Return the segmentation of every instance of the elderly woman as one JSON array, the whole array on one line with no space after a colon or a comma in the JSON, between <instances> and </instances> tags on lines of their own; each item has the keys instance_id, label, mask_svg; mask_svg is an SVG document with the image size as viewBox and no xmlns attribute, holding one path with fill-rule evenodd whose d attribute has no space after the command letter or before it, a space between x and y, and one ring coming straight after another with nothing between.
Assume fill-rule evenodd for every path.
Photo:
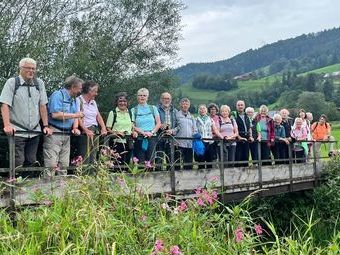
<instances>
[{"instance_id":1,"label":"elderly woman","mask_svg":"<svg viewBox=\"0 0 340 255\"><path fill-rule=\"evenodd\" d=\"M257 115L255 119L258 124L257 126L259 134L258 137L258 141L262 142L260 147L261 151L260 156L261 156L261 160L265 160L267 161L262 163L265 165L271 164L270 159L270 148L273 144L275 140L275 136L274 125L273 119L269 117L268 112L268 107L265 105L261 105L259 109L259 113Z\"/></svg>"},{"instance_id":2,"label":"elderly woman","mask_svg":"<svg viewBox=\"0 0 340 255\"><path fill-rule=\"evenodd\" d=\"M107 130L117 138L110 140L110 147L116 150L116 151L121 157L119 161L125 164L129 164L131 158L133 147L133 141L131 137L133 129L133 124L130 113L128 109L128 97L126 92L120 92L116 94L114 102L114 109L109 112L108 118L106 124ZM136 133L133 134L136 136Z\"/></svg>"},{"instance_id":3,"label":"elderly woman","mask_svg":"<svg viewBox=\"0 0 340 255\"><path fill-rule=\"evenodd\" d=\"M210 163L214 160L216 152L216 148L214 146L214 142L211 140L204 140L205 138L212 139L214 134L221 139L223 139L223 137L220 133L216 128L214 121L211 118L207 113L207 109L206 105L202 104L199 107L199 114L197 118L196 119L196 124L198 132L201 136L205 147L205 151L203 155L199 155L195 154L195 160L198 162L205 162ZM211 168L213 164L206 164L207 168ZM199 168L204 168L204 165L199 165Z\"/></svg>"},{"instance_id":4,"label":"elderly woman","mask_svg":"<svg viewBox=\"0 0 340 255\"><path fill-rule=\"evenodd\" d=\"M161 122L159 113L157 107L147 103L149 95L149 91L145 88L142 88L137 91L137 97L138 105L131 109L132 120L134 123L134 130L139 136L136 141L134 148L134 155L138 158L140 162L144 162L148 163L154 160L156 141L157 143L156 136L157 132L161 126Z\"/></svg>"},{"instance_id":5,"label":"elderly woman","mask_svg":"<svg viewBox=\"0 0 340 255\"><path fill-rule=\"evenodd\" d=\"M98 151L99 143L99 139L94 139L94 135L98 134L102 135L106 135L107 133L106 127L103 119L98 109L95 99L98 94L99 84L92 81L85 81L82 86L82 94L76 99L78 111L83 112L84 117L80 119L79 124L83 134L87 135L80 137L79 144L79 154L84 158L86 163L92 163L96 159L96 155Z\"/></svg>"},{"instance_id":6,"label":"elderly woman","mask_svg":"<svg viewBox=\"0 0 340 255\"><path fill-rule=\"evenodd\" d=\"M245 111L249 119L251 124L252 134L252 140L250 140L249 144L249 148L253 162L253 164L256 164L256 161L258 161L258 134L257 125L254 114L255 114L255 112L254 108L250 107L246 107Z\"/></svg>"},{"instance_id":7,"label":"elderly woman","mask_svg":"<svg viewBox=\"0 0 340 255\"><path fill-rule=\"evenodd\" d=\"M208 112L210 117L214 122L217 127L219 120L219 111L218 106L214 103L210 103L207 108L208 108ZM217 160L218 150L218 146L219 142L217 141L216 141L210 146L214 147L215 152L213 156L214 161L216 158ZM217 135L213 133L213 138L218 138L218 136Z\"/></svg>"},{"instance_id":8,"label":"elderly woman","mask_svg":"<svg viewBox=\"0 0 340 255\"><path fill-rule=\"evenodd\" d=\"M275 138L275 142L274 146L271 147L272 153L276 161L275 162L276 164L280 164L284 162L282 159L287 159L285 150L287 145L289 144L289 140L286 137L285 129L283 125L281 124L282 122L282 118L280 114L274 114L273 118L274 122Z\"/></svg>"},{"instance_id":9,"label":"elderly woman","mask_svg":"<svg viewBox=\"0 0 340 255\"><path fill-rule=\"evenodd\" d=\"M181 138L184 137L193 137L194 134L197 133L197 128L195 119L193 115L189 112L190 104L190 100L187 98L182 98L180 101L180 110L176 114L176 126L173 132L176 136ZM179 139L177 141L177 153L175 155L176 162L177 164L175 168L176 170L180 169L179 165L181 157L184 164L183 169L188 170L192 169L193 154L192 141L193 140Z\"/></svg>"},{"instance_id":10,"label":"elderly woman","mask_svg":"<svg viewBox=\"0 0 340 255\"><path fill-rule=\"evenodd\" d=\"M233 166L233 162L235 161L236 143L236 140L239 136L237 123L236 123L235 119L231 118L230 117L230 113L231 111L229 106L227 105L222 105L220 108L220 114L219 121L217 125L217 129L218 129L222 138L226 140L227 141L223 143L223 159L224 161L228 161L228 166Z\"/></svg>"},{"instance_id":11,"label":"elderly woman","mask_svg":"<svg viewBox=\"0 0 340 255\"><path fill-rule=\"evenodd\" d=\"M297 162L305 162L306 154L307 156L308 150L307 143L305 142L307 139L308 133L307 128L304 124L303 119L299 117L295 119L294 125L291 131L291 136L294 142L293 153L295 158L298 158Z\"/></svg>"}]
</instances>

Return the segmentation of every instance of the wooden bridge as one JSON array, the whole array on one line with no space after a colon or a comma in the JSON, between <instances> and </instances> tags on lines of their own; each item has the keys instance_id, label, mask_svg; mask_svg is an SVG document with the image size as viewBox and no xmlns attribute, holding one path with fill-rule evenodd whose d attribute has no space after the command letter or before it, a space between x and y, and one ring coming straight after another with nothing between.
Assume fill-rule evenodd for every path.
<instances>
[{"instance_id":1,"label":"wooden bridge","mask_svg":"<svg viewBox=\"0 0 340 255\"><path fill-rule=\"evenodd\" d=\"M223 201L237 201L256 191L256 196L266 196L283 193L312 189L318 185L323 163L314 157L311 162L301 163L294 163L290 149L290 157L285 164L277 164L263 165L260 159L254 166L240 167L232 167L224 168L223 162L215 162L213 168L209 169L175 170L173 163L169 171L147 171L133 175L127 172L126 175L136 179L136 183L145 193L156 195L167 193L172 194L179 198L186 198L194 195L194 190L199 187L205 187L210 183L214 183L214 189L218 190ZM10 178L1 192L0 203L0 207L17 206L32 204L37 204L37 200L34 195L38 190L42 197L53 195L60 197L64 194L68 181L75 178L74 176L56 176L49 180L37 178L25 180L19 184L15 178L14 160L11 160L9 169L10 173ZM10 143L10 155L14 155L14 142ZM112 173L112 182L117 181L118 175Z\"/></svg>"}]
</instances>

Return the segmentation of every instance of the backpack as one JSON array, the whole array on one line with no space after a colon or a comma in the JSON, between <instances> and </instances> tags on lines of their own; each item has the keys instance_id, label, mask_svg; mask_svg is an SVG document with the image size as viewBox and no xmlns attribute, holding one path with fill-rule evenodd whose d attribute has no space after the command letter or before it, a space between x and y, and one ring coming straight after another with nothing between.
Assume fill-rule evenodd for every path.
<instances>
[{"instance_id":1,"label":"backpack","mask_svg":"<svg viewBox=\"0 0 340 255\"><path fill-rule=\"evenodd\" d=\"M133 122L135 122L136 119L138 115L138 110L137 106L133 108L134 110L134 116L135 118ZM155 120L155 114L153 105L148 105L151 113L152 113L152 114Z\"/></svg>"},{"instance_id":2,"label":"backpack","mask_svg":"<svg viewBox=\"0 0 340 255\"><path fill-rule=\"evenodd\" d=\"M21 85L19 76L16 76L15 79L15 85L13 93L12 103L12 107L13 107L15 95L16 95L17 91ZM34 77L33 82L34 86L39 93L40 90L38 80L35 78ZM30 130L20 124L16 122L12 121L13 124L25 130L31 131ZM37 127L38 127L40 123L39 123L31 130L33 130ZM31 97L30 90L28 90L29 96L30 97ZM25 86L27 86L26 84Z\"/></svg>"},{"instance_id":3,"label":"backpack","mask_svg":"<svg viewBox=\"0 0 340 255\"><path fill-rule=\"evenodd\" d=\"M113 114L113 120L112 124L111 129L113 129L115 122L116 124L117 118L117 113L116 108L112 110ZM130 110L128 110L129 116L132 123L132 115Z\"/></svg>"},{"instance_id":4,"label":"backpack","mask_svg":"<svg viewBox=\"0 0 340 255\"><path fill-rule=\"evenodd\" d=\"M317 127L319 123L320 122L316 122L316 124L313 129L312 132L314 132ZM328 128L328 125L326 121L325 123L325 127Z\"/></svg>"},{"instance_id":5,"label":"backpack","mask_svg":"<svg viewBox=\"0 0 340 255\"><path fill-rule=\"evenodd\" d=\"M222 121L222 117L220 115L219 118L219 125L221 130L221 126L223 125ZM230 118L231 123L234 129L235 122L234 124L235 121L234 118ZM223 124L227 124L229 123L225 123Z\"/></svg>"},{"instance_id":6,"label":"backpack","mask_svg":"<svg viewBox=\"0 0 340 255\"><path fill-rule=\"evenodd\" d=\"M15 79L15 85L13 95L13 101L15 96L17 92L17 91L21 85L19 76L16 76ZM38 80L35 78L34 77L33 82L34 86L39 93L40 90ZM29 97L31 97L30 91L29 93Z\"/></svg>"}]
</instances>

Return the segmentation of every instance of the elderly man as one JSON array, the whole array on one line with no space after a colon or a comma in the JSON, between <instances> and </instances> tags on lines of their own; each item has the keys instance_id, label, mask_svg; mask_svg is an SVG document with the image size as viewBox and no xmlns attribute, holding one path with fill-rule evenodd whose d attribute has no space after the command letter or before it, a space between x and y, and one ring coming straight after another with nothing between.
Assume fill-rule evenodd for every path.
<instances>
[{"instance_id":1,"label":"elderly man","mask_svg":"<svg viewBox=\"0 0 340 255\"><path fill-rule=\"evenodd\" d=\"M44 163L46 167L53 169L51 173L53 175L58 168L64 168L69 166L70 150L70 139L69 132L79 135L80 134L78 118L84 117L83 112L77 112L76 100L75 99L81 92L83 81L75 76L70 76L65 81L65 87L54 92L51 96L48 103L49 117L49 124L56 134L45 138L44 147ZM65 173L65 171L61 171L57 173ZM65 132L65 134L61 133Z\"/></svg>"},{"instance_id":2,"label":"elderly man","mask_svg":"<svg viewBox=\"0 0 340 255\"><path fill-rule=\"evenodd\" d=\"M36 161L36 155L40 137L37 133L30 133L28 131L41 132L40 119L42 122L44 134L50 135L52 131L48 126L48 121L46 104L48 103L44 82L40 79L35 77L36 69L37 65L35 60L31 58L22 58L19 63L19 76L8 79L1 93L0 100L2 104L1 111L4 127L4 131L8 136L15 135L15 166L36 166L40 164ZM18 132L15 131L25 131L28 133Z\"/></svg>"},{"instance_id":3,"label":"elderly man","mask_svg":"<svg viewBox=\"0 0 340 255\"><path fill-rule=\"evenodd\" d=\"M158 107L158 111L160 116L161 124L161 126L158 132L160 137L169 135L173 135L174 129L176 125L176 115L178 111L172 104L172 97L170 93L166 92L164 92L163 94L162 92L160 99L160 103ZM170 140L162 138L158 143L157 146L157 154L156 162L157 164L161 164L165 155L168 155L164 158L166 158L167 162L169 162L170 148Z\"/></svg>"},{"instance_id":4,"label":"elderly man","mask_svg":"<svg viewBox=\"0 0 340 255\"><path fill-rule=\"evenodd\" d=\"M242 163L234 164L237 166L246 166L248 165L249 155L249 145L248 141L253 142L254 140L252 136L251 124L250 120L246 114L245 111L245 102L242 100L238 100L236 104L236 112L233 112L233 114L237 124L239 133L239 138L237 142L235 160L238 161L243 161Z\"/></svg>"},{"instance_id":5,"label":"elderly man","mask_svg":"<svg viewBox=\"0 0 340 255\"><path fill-rule=\"evenodd\" d=\"M190 114L189 110L190 106L190 100L187 98L182 98L180 102L180 111L177 112L176 117L176 127L173 131L177 137L187 137L192 138L194 133L198 133L196 123L194 116ZM178 148L183 160L184 165L185 163L184 169L188 170L192 169L192 165L187 164L192 164L193 158L192 140L185 140L180 139L182 140L178 140ZM178 165L179 156L180 155L176 154L176 162ZM178 169L178 167L175 168Z\"/></svg>"}]
</instances>

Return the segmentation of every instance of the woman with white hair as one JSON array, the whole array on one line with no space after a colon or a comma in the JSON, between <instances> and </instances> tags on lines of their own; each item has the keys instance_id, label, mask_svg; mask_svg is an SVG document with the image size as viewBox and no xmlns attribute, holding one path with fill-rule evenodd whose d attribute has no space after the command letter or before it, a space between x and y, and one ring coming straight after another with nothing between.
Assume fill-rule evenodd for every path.
<instances>
[{"instance_id":1,"label":"woman with white hair","mask_svg":"<svg viewBox=\"0 0 340 255\"><path fill-rule=\"evenodd\" d=\"M230 113L231 111L229 106L227 105L222 105L220 108L220 117L218 127L218 131L219 129L220 133L225 141L223 144L224 145L223 150L223 155L224 161L228 161L228 162L227 166L231 167L234 165L236 149L236 140L239 136L238 127L237 123L234 118L230 118Z\"/></svg>"},{"instance_id":2,"label":"woman with white hair","mask_svg":"<svg viewBox=\"0 0 340 255\"><path fill-rule=\"evenodd\" d=\"M275 141L274 146L270 147L273 155L275 159L275 164L279 164L283 163L282 159L286 159L285 149L284 145L288 145L289 143L288 139L286 137L285 129L281 123L282 119L281 115L276 113L273 117L274 123L275 137Z\"/></svg>"},{"instance_id":3,"label":"woman with white hair","mask_svg":"<svg viewBox=\"0 0 340 255\"><path fill-rule=\"evenodd\" d=\"M198 162L206 162L211 164L206 164L207 168L211 168L212 166L211 162L214 160L215 152L216 154L216 149L213 144L215 142L212 140L204 140L204 138L212 139L214 133L218 138L223 139L223 137L220 133L218 129L217 130L214 122L211 117L207 114L207 109L206 105L202 104L199 107L199 114L197 118L196 119L196 124L198 132L199 133L200 133L203 140L203 143L205 147L205 151L203 155L199 155L195 153L195 160ZM200 165L197 167L201 168L204 168L204 165Z\"/></svg>"},{"instance_id":4,"label":"woman with white hair","mask_svg":"<svg viewBox=\"0 0 340 255\"><path fill-rule=\"evenodd\" d=\"M291 131L291 136L293 140L294 144L293 151L293 157L298 158L297 162L305 162L306 158L307 153L308 155L308 148L307 143L306 141L308 136L308 132L307 128L303 123L303 119L299 117L295 119L294 125Z\"/></svg>"},{"instance_id":5,"label":"woman with white hair","mask_svg":"<svg viewBox=\"0 0 340 255\"><path fill-rule=\"evenodd\" d=\"M260 156L261 154L261 160L265 160L267 161L262 163L265 165L269 165L271 164L270 159L270 148L274 143L275 137L274 124L273 119L269 117L268 112L268 107L265 105L261 105L259 109L259 113L256 117L256 121L258 124L258 130L260 135L259 135L258 139L261 143L260 150L261 148Z\"/></svg>"},{"instance_id":6,"label":"woman with white hair","mask_svg":"<svg viewBox=\"0 0 340 255\"><path fill-rule=\"evenodd\" d=\"M134 156L138 158L140 162L145 162L149 165L149 161L153 161L155 153L156 138L157 130L161 127L161 123L159 113L157 107L147 103L149 95L149 90L145 88L142 88L137 91L137 97L138 105L131 109L132 120L134 123L134 131L138 133L139 137L138 137L134 147Z\"/></svg>"}]
</instances>

